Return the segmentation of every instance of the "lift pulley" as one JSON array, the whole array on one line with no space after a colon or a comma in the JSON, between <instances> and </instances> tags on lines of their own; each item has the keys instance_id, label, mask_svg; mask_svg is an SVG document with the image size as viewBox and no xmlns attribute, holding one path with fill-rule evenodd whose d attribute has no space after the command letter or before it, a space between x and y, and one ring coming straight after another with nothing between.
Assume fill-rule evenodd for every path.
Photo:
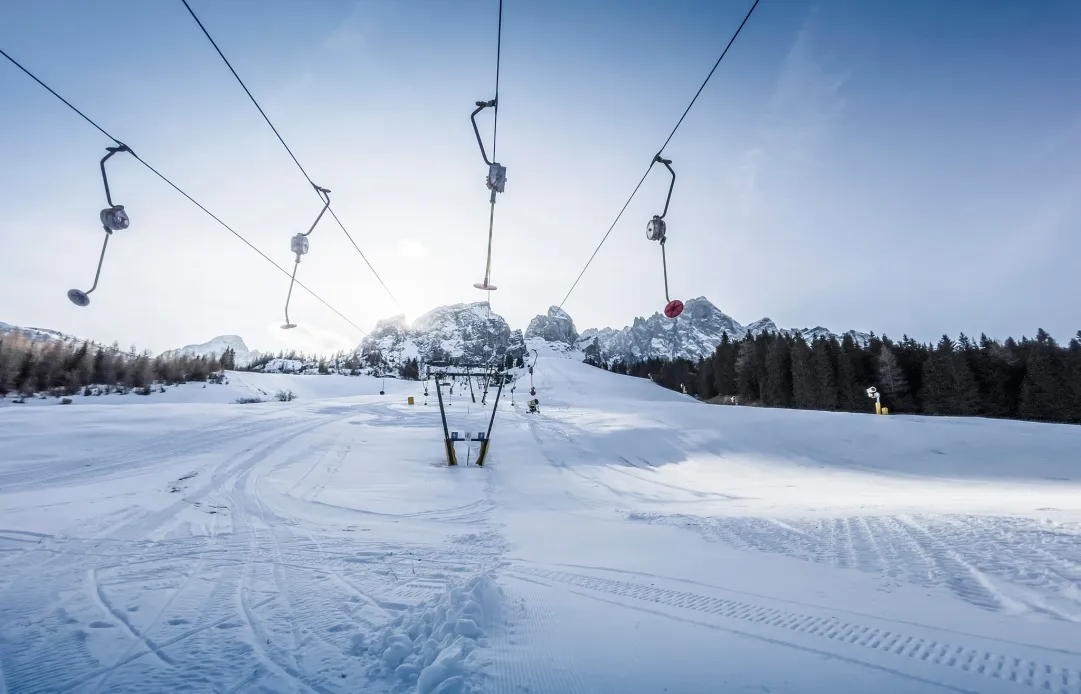
<instances>
[{"instance_id":1,"label":"lift pulley","mask_svg":"<svg viewBox=\"0 0 1081 694\"><path fill-rule=\"evenodd\" d=\"M108 153L101 159L100 166L108 207L100 212L99 219L106 234L102 246L93 285L89 290L70 289L67 293L69 300L77 306L84 307L90 303L90 295L97 287L103 262L109 239L113 232L128 229L130 220L123 205L114 205L111 197L111 193L105 166L106 161L115 154L122 152L126 152L134 154L128 146L121 143L117 146L106 148Z\"/></svg>"},{"instance_id":2,"label":"lift pulley","mask_svg":"<svg viewBox=\"0 0 1081 694\"><path fill-rule=\"evenodd\" d=\"M316 191L324 201L324 206L307 232L297 234L291 239L290 248L295 255L295 261L285 305L285 323L281 325L281 329L291 329L298 326L290 321L288 311L298 266L302 256L309 252L309 237L329 207L330 202L329 195L331 191L313 184Z\"/></svg>"},{"instance_id":3,"label":"lift pulley","mask_svg":"<svg viewBox=\"0 0 1081 694\"><path fill-rule=\"evenodd\" d=\"M664 281L666 304L664 311L665 316L669 318L675 318L682 313L684 306L683 301L670 299L668 285L665 248L666 238L666 224L664 220L668 210L676 177L671 165L671 160L662 158L660 154L656 154L653 162L663 164L671 174L672 178L663 212L659 215L654 215L647 225L646 234L647 239L651 241L658 241L662 251L662 265L664 276Z\"/></svg>"}]
</instances>

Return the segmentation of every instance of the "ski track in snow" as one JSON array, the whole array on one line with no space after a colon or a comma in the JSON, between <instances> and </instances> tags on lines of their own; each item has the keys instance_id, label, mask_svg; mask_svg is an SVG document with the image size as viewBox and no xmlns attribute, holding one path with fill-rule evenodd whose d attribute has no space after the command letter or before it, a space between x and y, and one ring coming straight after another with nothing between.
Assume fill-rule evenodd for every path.
<instances>
[{"instance_id":1,"label":"ski track in snow","mask_svg":"<svg viewBox=\"0 0 1081 694\"><path fill-rule=\"evenodd\" d=\"M554 357L541 357L535 379L543 401L540 415L527 415L504 399L497 417L489 466L444 466L436 406L404 406L405 394L419 395L420 384L388 383L386 398L379 380L312 377L307 393L331 383L332 397L243 408L191 402L139 409L146 432L116 416L115 407L46 408L0 411L0 451L10 435L20 444L14 461L0 460L0 692L132 692L163 691L468 694L775 690L916 691L1081 693L1081 540L1081 492L1065 484L980 486L921 477L901 467L875 477L861 457L809 442L831 421L844 428L843 446L861 436L878 448L911 443L904 418L824 419L817 415L702 406L655 386ZM1080 440L1069 427L1005 424L1032 457L1043 455L1045 469ZM956 441L956 429L978 422L921 422L928 448L947 449L935 437L953 440L952 471L980 468ZM477 431L491 411L458 398L448 410L452 430ZM245 387L273 392L281 381L271 375L245 374ZM41 442L5 426L4 417L40 428ZM67 432L70 411L78 409L79 434ZM71 436L62 455L53 440Z\"/></svg>"},{"instance_id":2,"label":"ski track in snow","mask_svg":"<svg viewBox=\"0 0 1081 694\"><path fill-rule=\"evenodd\" d=\"M710 596L679 589L526 566L515 566L512 571L565 589L582 588L590 595L629 600L619 604L630 609L641 609L640 603L652 603L665 614L677 617L691 612L711 626L800 648L813 648L821 653L859 661L903 673L907 668L904 658L1040 690L1069 694L1081 693L1081 671L1058 664L1064 659L1052 652L1040 658L1039 649L1030 648L1012 653L1003 653L1000 647L968 644L952 634L937 637L913 632L912 628L877 619L872 623L861 623L827 614L800 613L777 605L758 605L742 600ZM933 678L929 680L951 688L957 688L948 681ZM901 659L895 666L890 660ZM982 685L974 683L976 690Z\"/></svg>"},{"instance_id":3,"label":"ski track in snow","mask_svg":"<svg viewBox=\"0 0 1081 694\"><path fill-rule=\"evenodd\" d=\"M1056 619L1081 623L1081 531L1050 528L1044 523L1029 518L962 516L868 516L829 519L707 518L676 515L631 514L634 519L689 528L712 540L724 542L738 549L775 553L844 568L851 568L907 583L944 588L963 601L988 610L1003 610L1007 604L1025 603L1027 608Z\"/></svg>"},{"instance_id":4,"label":"ski track in snow","mask_svg":"<svg viewBox=\"0 0 1081 694\"><path fill-rule=\"evenodd\" d=\"M333 692L354 690L358 677L368 679L355 651L354 638L388 626L397 617L445 593L492 565L500 550L467 531L468 542L436 547L356 538L356 528L335 529L334 535L275 508L273 500L263 498L261 475L282 448L319 435L319 429L358 413L348 406L326 415L287 421L224 423L193 436L163 437L104 456L86 458L58 474L22 475L7 470L5 491L81 483L154 465L154 458L193 456L223 447L235 450L192 478L188 492L157 509L100 519L84 537L73 533L56 536L14 529L0 532L5 574L0 600L3 621L0 662L4 691L166 691L178 687L232 691L259 688L277 691ZM301 500L312 501L333 481L352 448L319 439L275 467L307 462L311 479L298 479ZM417 514L423 523L465 524L464 530L481 521L492 503L483 501ZM170 534L194 508L210 517L207 534L173 538ZM377 677L365 687L391 689ZM408 557L395 570L393 555Z\"/></svg>"}]
</instances>

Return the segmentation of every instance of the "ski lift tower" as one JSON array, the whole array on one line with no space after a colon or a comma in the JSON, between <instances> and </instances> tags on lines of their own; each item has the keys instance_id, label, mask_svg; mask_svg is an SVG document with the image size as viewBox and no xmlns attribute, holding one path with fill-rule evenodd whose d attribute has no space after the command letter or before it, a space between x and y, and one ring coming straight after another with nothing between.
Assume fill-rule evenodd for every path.
<instances>
[{"instance_id":1,"label":"ski lift tower","mask_svg":"<svg viewBox=\"0 0 1081 694\"><path fill-rule=\"evenodd\" d=\"M481 443L476 465L484 466L490 442L490 437L503 385L510 379L506 370L487 364L466 363L456 364L441 362L433 362L426 365L428 377L435 380L437 396L444 435L444 446L448 466L457 466L455 444L459 441L473 441ZM475 438L460 437L457 431L451 431L448 425L444 401L441 390L446 381L453 383L453 379L464 378L469 382L474 377L485 375L488 383L497 384L496 396L486 432L477 431Z\"/></svg>"}]
</instances>

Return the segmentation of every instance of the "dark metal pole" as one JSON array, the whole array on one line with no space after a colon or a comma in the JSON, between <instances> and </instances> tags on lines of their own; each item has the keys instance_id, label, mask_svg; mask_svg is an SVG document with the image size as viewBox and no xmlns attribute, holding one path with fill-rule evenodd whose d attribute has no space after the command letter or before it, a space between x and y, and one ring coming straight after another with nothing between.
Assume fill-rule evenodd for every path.
<instances>
[{"instance_id":1,"label":"dark metal pole","mask_svg":"<svg viewBox=\"0 0 1081 694\"><path fill-rule=\"evenodd\" d=\"M451 440L441 393L441 383L439 375L435 375L437 395L444 434L445 454L446 454L448 466L457 466L453 440Z\"/></svg>"},{"instance_id":2,"label":"dark metal pole","mask_svg":"<svg viewBox=\"0 0 1081 694\"><path fill-rule=\"evenodd\" d=\"M483 467L490 443L490 436L498 406L500 396L505 380L505 373L501 375L492 414L484 440L481 442L477 465Z\"/></svg>"}]
</instances>

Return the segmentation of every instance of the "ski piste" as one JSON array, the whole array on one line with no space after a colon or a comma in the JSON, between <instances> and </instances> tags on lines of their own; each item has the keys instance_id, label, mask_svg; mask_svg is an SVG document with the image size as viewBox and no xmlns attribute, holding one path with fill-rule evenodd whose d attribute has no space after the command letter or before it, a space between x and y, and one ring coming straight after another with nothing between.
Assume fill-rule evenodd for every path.
<instances>
[{"instance_id":1,"label":"ski piste","mask_svg":"<svg viewBox=\"0 0 1081 694\"><path fill-rule=\"evenodd\" d=\"M75 396L70 407L40 400L0 408L0 666L4 693L57 691L486 692L662 692L780 691L881 692L1081 692L1081 474L1076 463L1081 427L974 419L863 415L710 405L637 379L543 352L535 362L534 385L545 406L535 415L504 397L496 410L491 448L484 467L475 466L477 443L459 442L459 466L447 467L436 398L423 405L423 381L229 372L227 385L186 384L152 395ZM492 410L456 387L445 411L452 430L484 431ZM292 390L294 401L236 404L235 399Z\"/></svg>"}]
</instances>

